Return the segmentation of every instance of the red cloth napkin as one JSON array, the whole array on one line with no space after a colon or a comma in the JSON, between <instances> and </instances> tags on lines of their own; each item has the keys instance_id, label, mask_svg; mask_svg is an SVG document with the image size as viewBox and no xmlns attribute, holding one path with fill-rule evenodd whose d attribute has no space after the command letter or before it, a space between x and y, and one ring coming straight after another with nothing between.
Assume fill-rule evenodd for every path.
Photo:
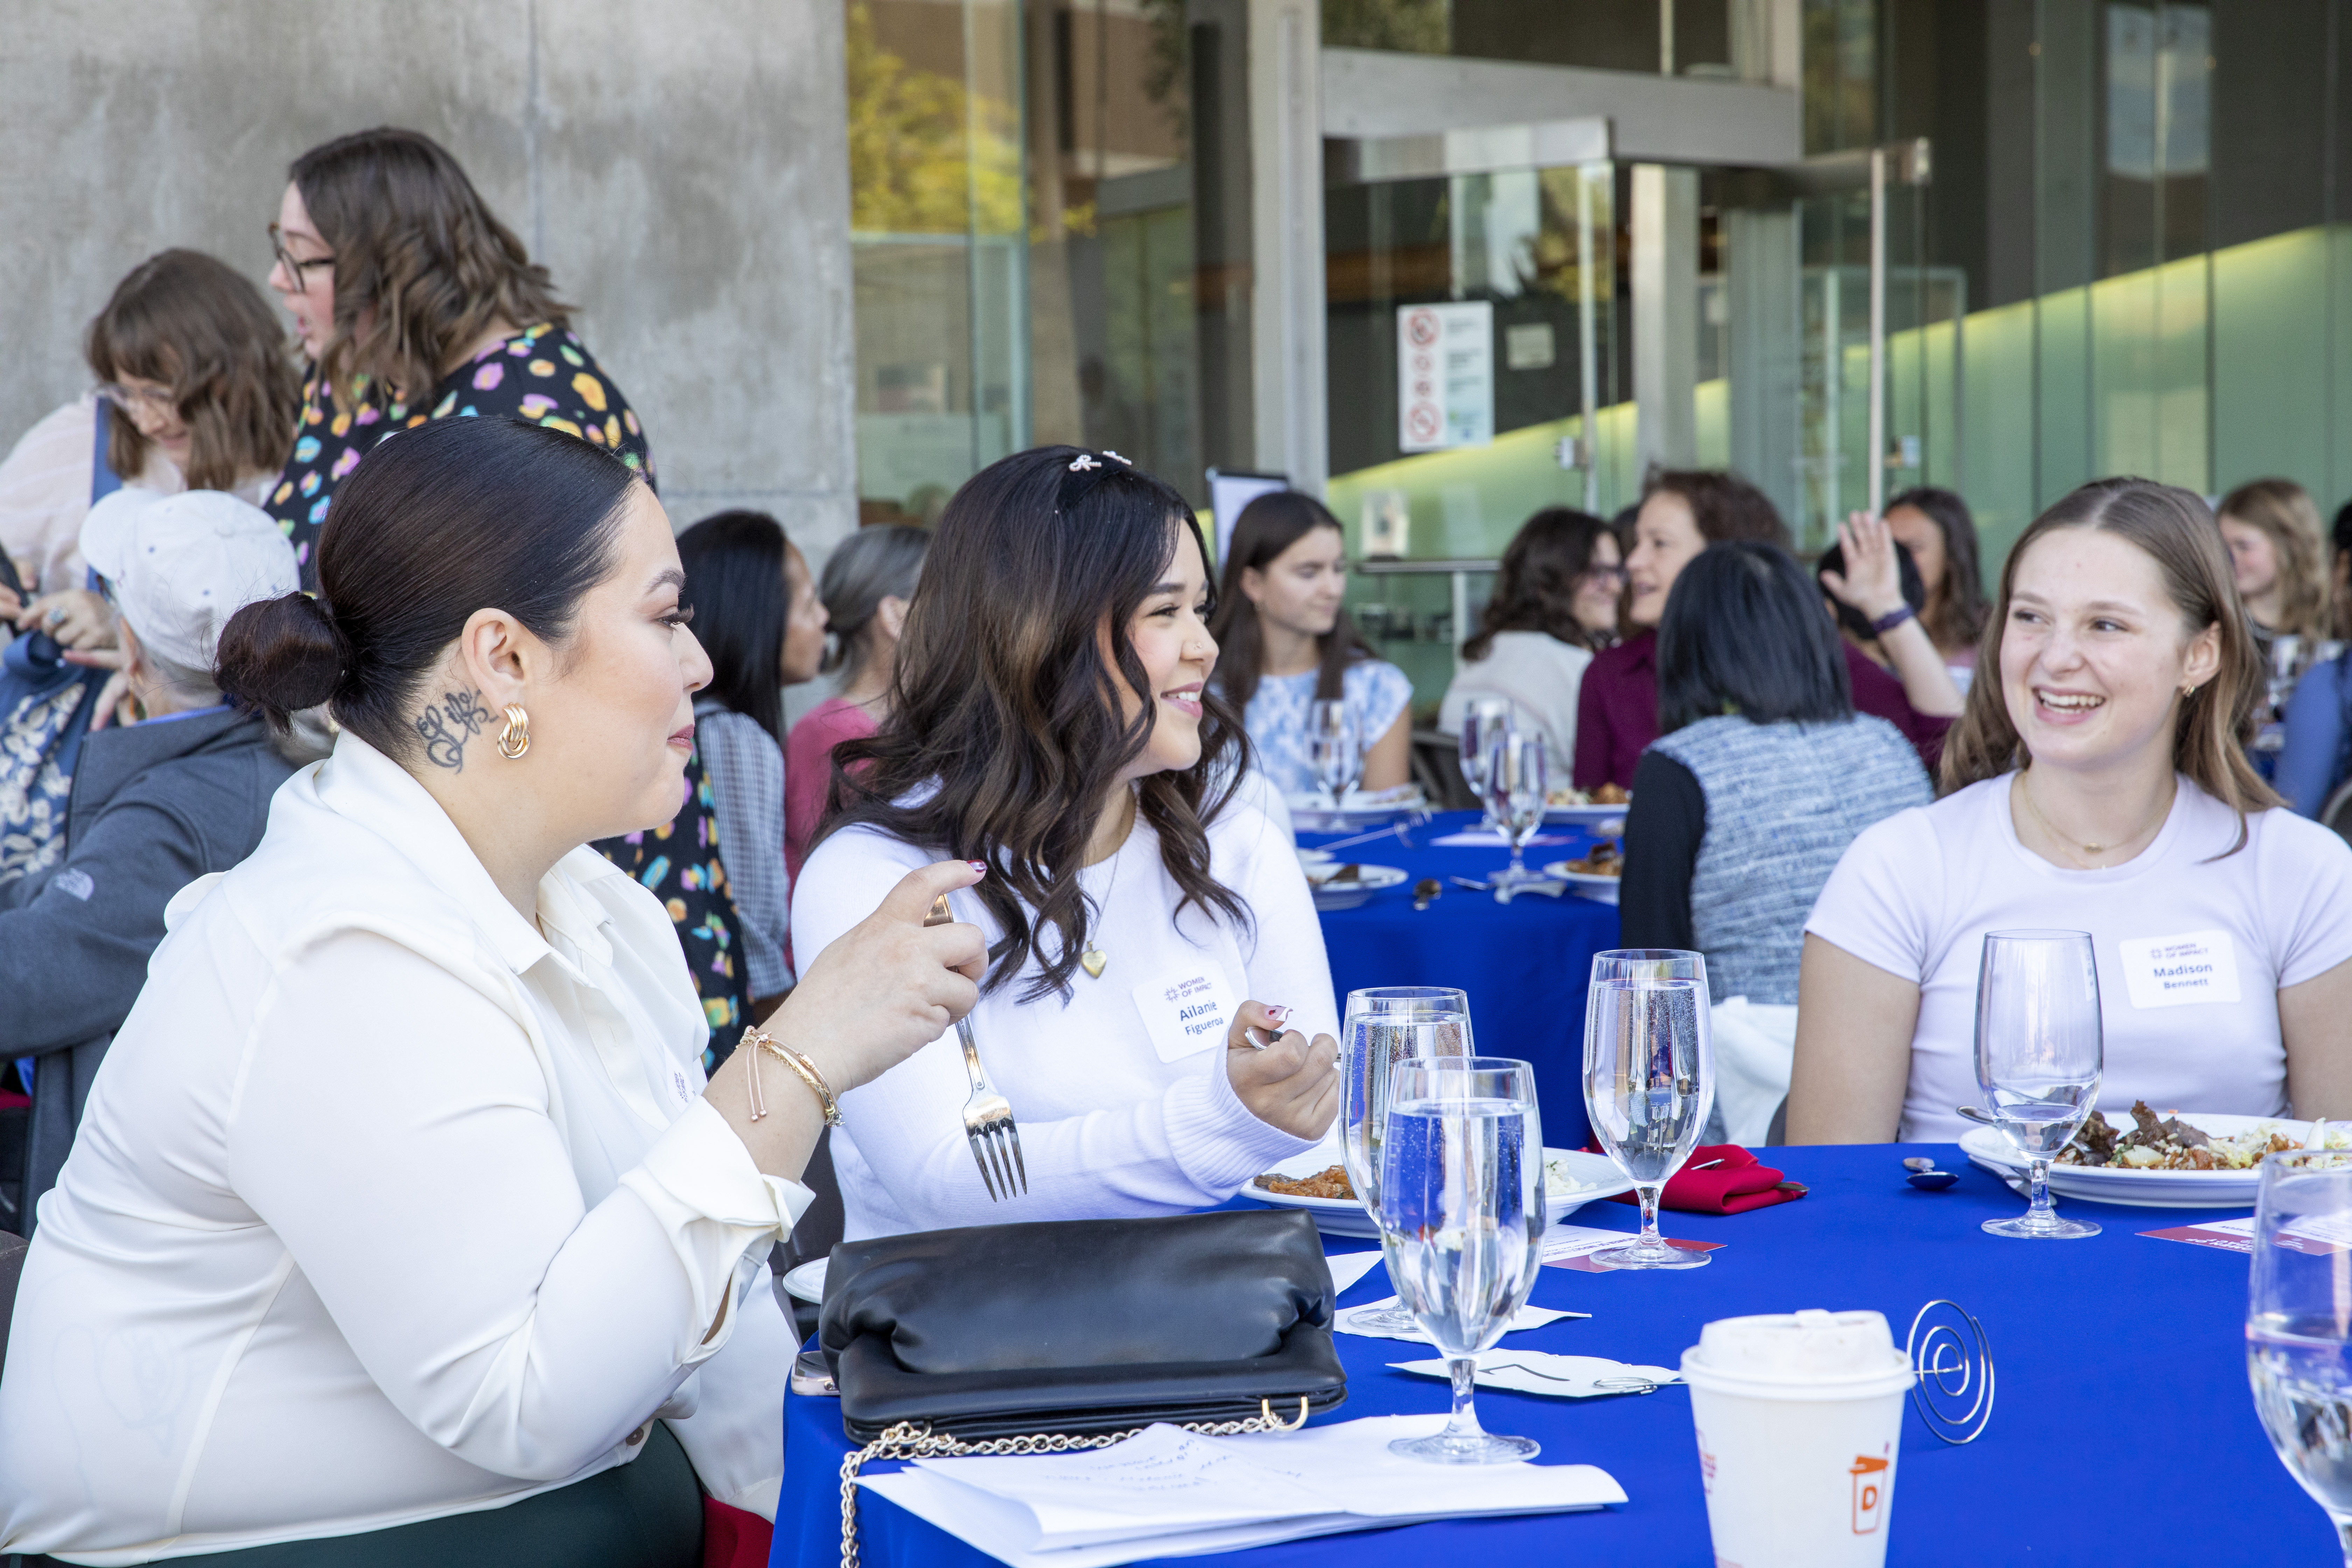
<instances>
[{"instance_id":1,"label":"red cloth napkin","mask_svg":"<svg viewBox=\"0 0 2352 1568\"><path fill-rule=\"evenodd\" d=\"M773 1525L763 1517L721 1502L706 1495L702 1500L705 1518L702 1568L766 1568L772 1553Z\"/></svg>"},{"instance_id":2,"label":"red cloth napkin","mask_svg":"<svg viewBox=\"0 0 2352 1568\"><path fill-rule=\"evenodd\" d=\"M1737 1214L1790 1201L1805 1195L1807 1189L1801 1184L1787 1181L1781 1171L1762 1165L1753 1153L1738 1144L1697 1147L1679 1173L1666 1182L1660 1197L1661 1207L1680 1211L1716 1214ZM1637 1204L1636 1194L1620 1194L1614 1201ZM1596 1141L1586 1145L1589 1152L1602 1153ZM1714 1163L1709 1169L1695 1169Z\"/></svg>"}]
</instances>

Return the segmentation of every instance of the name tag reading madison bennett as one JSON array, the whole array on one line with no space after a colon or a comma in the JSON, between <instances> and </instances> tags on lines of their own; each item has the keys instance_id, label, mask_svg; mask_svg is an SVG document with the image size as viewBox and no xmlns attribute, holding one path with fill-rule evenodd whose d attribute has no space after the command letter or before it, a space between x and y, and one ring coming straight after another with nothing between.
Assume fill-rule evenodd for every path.
<instances>
[{"instance_id":1,"label":"name tag reading madison bennett","mask_svg":"<svg viewBox=\"0 0 2352 1568\"><path fill-rule=\"evenodd\" d=\"M2213 930L2165 937L2126 940L2117 944L2131 1003L2137 1008L2238 1002L2241 994L2233 942L2228 931Z\"/></svg>"},{"instance_id":2,"label":"name tag reading madison bennett","mask_svg":"<svg viewBox=\"0 0 2352 1568\"><path fill-rule=\"evenodd\" d=\"M1219 971L1212 966L1198 970L1177 971L1133 987L1131 995L1160 1060L1169 1063L1224 1044L1237 1008Z\"/></svg>"}]
</instances>

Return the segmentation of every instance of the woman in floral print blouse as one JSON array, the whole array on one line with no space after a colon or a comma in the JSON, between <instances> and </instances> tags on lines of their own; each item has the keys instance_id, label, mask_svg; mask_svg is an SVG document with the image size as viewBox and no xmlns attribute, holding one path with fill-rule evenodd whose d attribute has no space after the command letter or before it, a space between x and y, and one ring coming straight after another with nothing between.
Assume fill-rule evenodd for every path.
<instances>
[{"instance_id":1,"label":"woman in floral print blouse","mask_svg":"<svg viewBox=\"0 0 2352 1568\"><path fill-rule=\"evenodd\" d=\"M530 262L519 238L491 214L454 157L420 132L386 128L354 133L313 149L296 161L272 233L278 258L270 278L310 358L302 413L289 460L266 504L293 542L306 588L316 588L316 543L338 487L373 445L390 432L453 415L509 417L561 429L614 452L654 479L652 458L638 417L578 339L543 268Z\"/></svg>"}]
</instances>

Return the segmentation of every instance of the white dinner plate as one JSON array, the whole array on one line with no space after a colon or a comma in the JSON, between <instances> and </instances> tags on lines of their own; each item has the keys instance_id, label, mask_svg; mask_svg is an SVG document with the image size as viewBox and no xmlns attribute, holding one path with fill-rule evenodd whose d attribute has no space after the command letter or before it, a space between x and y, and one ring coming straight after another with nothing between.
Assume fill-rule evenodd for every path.
<instances>
[{"instance_id":1,"label":"white dinner plate","mask_svg":"<svg viewBox=\"0 0 2352 1568\"><path fill-rule=\"evenodd\" d=\"M1586 1204L1634 1190L1632 1184L1605 1156L1550 1147L1545 1150L1548 1221L1556 1224ZM1266 1205L1301 1208L1312 1213L1318 1229L1327 1235L1379 1237L1377 1224L1358 1200L1324 1198L1269 1192L1252 1184L1242 1188L1242 1195ZM1340 1162L1335 1146L1327 1142L1276 1166L1274 1173L1296 1178L1313 1175Z\"/></svg>"},{"instance_id":2,"label":"white dinner plate","mask_svg":"<svg viewBox=\"0 0 2352 1568\"><path fill-rule=\"evenodd\" d=\"M1543 874L1547 877L1567 882L1576 894L1609 904L1619 903L1620 876L1578 871L1570 868L1570 862L1562 860L1545 865Z\"/></svg>"},{"instance_id":3,"label":"white dinner plate","mask_svg":"<svg viewBox=\"0 0 2352 1568\"><path fill-rule=\"evenodd\" d=\"M795 1299L814 1304L822 1304L829 1258L821 1258L802 1264L786 1272L782 1278L785 1292Z\"/></svg>"},{"instance_id":4,"label":"white dinner plate","mask_svg":"<svg viewBox=\"0 0 2352 1568\"><path fill-rule=\"evenodd\" d=\"M1373 892L1400 885L1408 879L1405 870L1392 867L1355 862L1335 861L1304 868L1318 910L1333 910L1357 907L1369 900ZM1356 875L1344 882L1333 879L1349 864L1355 865Z\"/></svg>"},{"instance_id":5,"label":"white dinner plate","mask_svg":"<svg viewBox=\"0 0 2352 1568\"><path fill-rule=\"evenodd\" d=\"M2049 1179L2053 1192L2062 1196L2127 1206L2250 1208L2255 1205L2260 1167L2218 1171L2139 1170L2052 1163ZM2025 1174L2031 1165L1996 1129L1975 1125L1963 1133L1958 1143L1973 1163L2000 1174ZM2167 1112L2211 1135L2228 1136L2259 1128L2270 1128L2298 1141L2309 1134L2310 1123L2288 1119L2196 1112ZM2107 1120L2124 1132L2133 1127L2127 1113L2119 1121L2111 1114ZM2332 1131L2331 1147L2338 1141Z\"/></svg>"},{"instance_id":6,"label":"white dinner plate","mask_svg":"<svg viewBox=\"0 0 2352 1568\"><path fill-rule=\"evenodd\" d=\"M1622 834L1625 817L1630 808L1628 804L1598 805L1547 805L1543 820L1554 824L1570 824L1586 826L1598 836L1613 837Z\"/></svg>"}]
</instances>

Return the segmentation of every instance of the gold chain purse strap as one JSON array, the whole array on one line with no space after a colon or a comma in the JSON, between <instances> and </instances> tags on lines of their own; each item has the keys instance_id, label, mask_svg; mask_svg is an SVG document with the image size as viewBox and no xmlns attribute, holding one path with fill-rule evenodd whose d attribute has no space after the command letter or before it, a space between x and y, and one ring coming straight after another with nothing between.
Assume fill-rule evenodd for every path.
<instances>
[{"instance_id":1,"label":"gold chain purse strap","mask_svg":"<svg viewBox=\"0 0 2352 1568\"><path fill-rule=\"evenodd\" d=\"M901 1422L892 1426L863 1448L845 1455L841 1467L841 1568L860 1568L857 1530L857 1489L862 1465L873 1459L907 1460L928 1458L1033 1455L1106 1448L1140 1434L1142 1428L1087 1436L1050 1434L1029 1435L970 1443L932 1432L928 1423ZM1296 1430L1306 1423L1309 1413L1309 1399L1302 1394L1297 1419L1288 1421L1274 1414L1270 1399L1261 1399L1261 1416L1234 1421L1181 1424L1181 1430L1210 1436L1234 1436Z\"/></svg>"}]
</instances>

